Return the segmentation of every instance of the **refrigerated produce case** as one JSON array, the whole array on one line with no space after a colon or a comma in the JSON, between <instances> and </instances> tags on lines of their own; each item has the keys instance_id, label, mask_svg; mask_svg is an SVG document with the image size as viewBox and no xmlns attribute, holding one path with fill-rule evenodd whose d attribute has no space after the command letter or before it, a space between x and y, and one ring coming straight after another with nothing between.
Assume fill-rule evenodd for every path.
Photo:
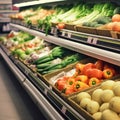
<instances>
[{"instance_id":1,"label":"refrigerated produce case","mask_svg":"<svg viewBox=\"0 0 120 120\"><path fill-rule=\"evenodd\" d=\"M5 47L1 43L1 46L0 51L1 55L7 63L13 72L17 77L22 86L28 93L39 109L42 109L42 113L45 115L46 119L52 119L50 120L57 119L55 120L70 119L78 119L82 120L87 119L86 117L82 115L70 105L68 101L59 95L54 90L54 89L50 84L46 84L46 82L44 82L43 78L38 77L38 75L32 71L23 63L19 60L14 58ZM41 38L50 43L61 46L66 48L86 55L95 58L108 62L117 66L120 67L120 41L118 38L114 38L96 35L86 33L63 29L59 31L55 26L47 36L45 32L38 30L28 26L25 26L18 22L18 23L14 21L9 25L13 28L16 28L23 31L27 32L33 35L41 37ZM25 7L24 4L23 6L19 6L21 7ZM54 2L55 5L58 2ZM114 41L115 40L114 44L112 41ZM41 4L43 3L38 3Z\"/></svg>"}]
</instances>

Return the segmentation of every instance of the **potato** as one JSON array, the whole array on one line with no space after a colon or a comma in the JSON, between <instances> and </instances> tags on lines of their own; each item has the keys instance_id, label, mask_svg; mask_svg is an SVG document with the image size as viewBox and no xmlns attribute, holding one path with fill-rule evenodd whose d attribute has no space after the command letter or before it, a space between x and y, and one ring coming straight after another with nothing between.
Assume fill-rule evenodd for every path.
<instances>
[{"instance_id":1,"label":"potato","mask_svg":"<svg viewBox=\"0 0 120 120\"><path fill-rule=\"evenodd\" d=\"M97 101L100 105L102 103L101 99L101 95L103 91L102 89L96 89L92 94L92 100Z\"/></svg>"},{"instance_id":2,"label":"potato","mask_svg":"<svg viewBox=\"0 0 120 120\"><path fill-rule=\"evenodd\" d=\"M115 82L112 80L108 80L102 83L100 88L104 90L107 89L108 89L112 90L114 86Z\"/></svg>"},{"instance_id":3,"label":"potato","mask_svg":"<svg viewBox=\"0 0 120 120\"><path fill-rule=\"evenodd\" d=\"M98 112L99 108L100 107L98 102L91 100L91 101L87 106L86 108L87 110L90 114L94 114L94 113Z\"/></svg>"},{"instance_id":4,"label":"potato","mask_svg":"<svg viewBox=\"0 0 120 120\"><path fill-rule=\"evenodd\" d=\"M120 81L116 81L115 84L116 85L120 84Z\"/></svg>"},{"instance_id":5,"label":"potato","mask_svg":"<svg viewBox=\"0 0 120 120\"><path fill-rule=\"evenodd\" d=\"M102 112L107 109L109 109L109 103L103 103L100 107L100 112Z\"/></svg>"},{"instance_id":6,"label":"potato","mask_svg":"<svg viewBox=\"0 0 120 120\"><path fill-rule=\"evenodd\" d=\"M112 98L109 103L109 108L115 112L118 113L120 113L120 97L116 96Z\"/></svg>"},{"instance_id":7,"label":"potato","mask_svg":"<svg viewBox=\"0 0 120 120\"><path fill-rule=\"evenodd\" d=\"M107 109L103 111L101 116L101 120L120 120L119 116L117 115L118 114L113 111L108 109Z\"/></svg>"},{"instance_id":8,"label":"potato","mask_svg":"<svg viewBox=\"0 0 120 120\"><path fill-rule=\"evenodd\" d=\"M93 114L92 117L96 120L101 120L101 118L102 112L97 112Z\"/></svg>"},{"instance_id":9,"label":"potato","mask_svg":"<svg viewBox=\"0 0 120 120\"><path fill-rule=\"evenodd\" d=\"M111 90L104 90L101 95L101 98L102 102L109 102L111 99L112 98L114 97L114 92Z\"/></svg>"},{"instance_id":10,"label":"potato","mask_svg":"<svg viewBox=\"0 0 120 120\"><path fill-rule=\"evenodd\" d=\"M77 94L76 97L76 102L80 103L80 102L83 98L87 98L91 99L91 95L90 97L89 93L85 92L81 92Z\"/></svg>"},{"instance_id":11,"label":"potato","mask_svg":"<svg viewBox=\"0 0 120 120\"><path fill-rule=\"evenodd\" d=\"M120 84L118 84L113 87L113 91L116 96L120 96Z\"/></svg>"},{"instance_id":12,"label":"potato","mask_svg":"<svg viewBox=\"0 0 120 120\"><path fill-rule=\"evenodd\" d=\"M85 109L86 109L87 105L91 102L91 99L87 98L83 98L80 103L80 106Z\"/></svg>"}]
</instances>

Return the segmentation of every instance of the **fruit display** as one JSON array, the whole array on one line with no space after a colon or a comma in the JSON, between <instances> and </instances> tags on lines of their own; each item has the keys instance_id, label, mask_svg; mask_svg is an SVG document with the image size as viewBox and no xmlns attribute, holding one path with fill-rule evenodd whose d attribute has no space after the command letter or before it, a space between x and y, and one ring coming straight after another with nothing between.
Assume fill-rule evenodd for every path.
<instances>
[{"instance_id":1,"label":"fruit display","mask_svg":"<svg viewBox=\"0 0 120 120\"><path fill-rule=\"evenodd\" d=\"M112 21L105 25L104 27L109 30L115 31L116 32L120 32L120 14L114 14L112 17Z\"/></svg>"},{"instance_id":2,"label":"fruit display","mask_svg":"<svg viewBox=\"0 0 120 120\"><path fill-rule=\"evenodd\" d=\"M115 119L116 120L120 120L120 116L119 115L120 111L119 109L120 101L120 97L118 93L120 92L119 89L120 83L119 79L115 81L109 79L109 80L102 82L101 85L93 89L86 91L80 92L75 95L74 95L68 100L73 101L72 103L76 104L78 109L79 111L79 109L83 110L86 114L84 115L87 115L91 118L89 119L100 120L111 120Z\"/></svg>"},{"instance_id":3,"label":"fruit display","mask_svg":"<svg viewBox=\"0 0 120 120\"><path fill-rule=\"evenodd\" d=\"M51 76L51 78L48 78L50 83L55 86L55 88L66 95L69 95L77 92L82 91L91 87L98 85L102 82L107 79L111 79L112 78L118 74L118 71L116 67L108 63L101 60L97 60L93 63L88 61L87 63L83 63L79 62L77 63L71 68L65 72L65 70L64 71L65 73L61 76L61 74L57 74L56 76L56 80L55 78L54 80L55 76Z\"/></svg>"},{"instance_id":4,"label":"fruit display","mask_svg":"<svg viewBox=\"0 0 120 120\"><path fill-rule=\"evenodd\" d=\"M59 29L64 29L62 28L69 29L69 27L67 27L68 24L73 26L74 27L73 29L78 31L77 27L81 26L84 27L84 26L92 28L99 28L104 30L105 29L111 30L119 32L115 26L114 29L109 29L111 22L118 22L116 26L118 26L119 20L119 13L120 13L119 9L120 9L118 5L114 3L110 2L92 3L79 2L73 5L58 5L51 8L52 7L42 7L42 6L26 9L15 15L11 15L11 18L17 20L22 20L22 22L26 25L35 27L44 30L47 35L49 31L53 25Z\"/></svg>"}]
</instances>

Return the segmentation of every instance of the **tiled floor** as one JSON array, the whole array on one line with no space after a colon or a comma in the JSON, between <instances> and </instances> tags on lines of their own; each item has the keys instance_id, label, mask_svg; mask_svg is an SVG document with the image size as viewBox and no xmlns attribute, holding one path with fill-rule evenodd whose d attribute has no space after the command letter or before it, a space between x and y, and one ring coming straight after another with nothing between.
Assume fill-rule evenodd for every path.
<instances>
[{"instance_id":1,"label":"tiled floor","mask_svg":"<svg viewBox=\"0 0 120 120\"><path fill-rule=\"evenodd\" d=\"M34 104L33 102L28 95L23 89L20 85L18 81L17 81L15 77L8 68L4 61L0 55L0 120L45 120L44 116L42 115L38 109Z\"/></svg>"}]
</instances>

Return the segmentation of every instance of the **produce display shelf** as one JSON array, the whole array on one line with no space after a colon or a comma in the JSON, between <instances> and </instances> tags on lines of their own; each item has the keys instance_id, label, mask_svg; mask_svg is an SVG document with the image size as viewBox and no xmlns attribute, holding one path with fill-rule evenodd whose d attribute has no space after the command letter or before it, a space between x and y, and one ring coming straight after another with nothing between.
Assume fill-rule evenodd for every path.
<instances>
[{"instance_id":1,"label":"produce display shelf","mask_svg":"<svg viewBox=\"0 0 120 120\"><path fill-rule=\"evenodd\" d=\"M47 86L41 79L26 66L20 61L16 59L12 58L14 57L12 56L9 57L13 59L11 61L15 64L12 66L16 66L22 73L24 77L23 76L23 80L22 82L23 86L29 86L26 83L30 84L30 86L34 86L35 88L36 89L46 97L44 98L48 98L47 99L59 112L63 117L63 118L68 119L81 120L85 120L81 115L68 104L59 96L52 90L52 86L51 85ZM59 119L58 115L57 117L55 113L52 114L56 116L57 120L59 120ZM48 105L48 110L51 110L49 106ZM40 99L38 98L37 104L39 104L38 102ZM34 95L34 90L32 90L32 91ZM4 46L1 47L4 48ZM26 88L25 88L25 89L29 90ZM30 87L29 89L31 89ZM62 120L61 118L60 120Z\"/></svg>"},{"instance_id":2,"label":"produce display shelf","mask_svg":"<svg viewBox=\"0 0 120 120\"><path fill-rule=\"evenodd\" d=\"M41 0L37 1L32 1L26 2L15 4L14 5L14 6L19 7L25 7L30 6L33 5L31 6L36 5L43 4L50 3L48 4L52 3L53 5L53 3L65 1L66 0Z\"/></svg>"},{"instance_id":3,"label":"produce display shelf","mask_svg":"<svg viewBox=\"0 0 120 120\"><path fill-rule=\"evenodd\" d=\"M111 51L103 49L104 48L99 48L98 46L98 48L91 45L81 43L75 42L77 41L72 41L69 39L61 38L55 35L54 36L52 35L47 35L44 33L40 32L36 30L31 29L23 26L11 23L10 22L10 26L29 33L36 36L39 36L46 41L54 44L59 45L74 51L79 52L86 55L99 59L104 60L102 61L106 61L113 64L120 66L120 55L118 51L118 53L116 52ZM119 40L118 41L119 43Z\"/></svg>"},{"instance_id":4,"label":"produce display shelf","mask_svg":"<svg viewBox=\"0 0 120 120\"><path fill-rule=\"evenodd\" d=\"M17 10L0 10L0 13L17 13L19 11Z\"/></svg>"},{"instance_id":5,"label":"produce display shelf","mask_svg":"<svg viewBox=\"0 0 120 120\"><path fill-rule=\"evenodd\" d=\"M41 110L42 107L42 111L40 111L44 114L47 119L51 119L51 120L55 119L60 120L64 120L63 118L56 110L49 102L41 92L30 82L30 79L29 81L26 75L25 77L25 73L24 75L19 68L14 64L15 63L17 64L17 62L15 62L14 63L12 61L2 49L0 46L0 53L3 58L6 62L14 74L15 74L23 88L26 90L31 97L35 103L39 108Z\"/></svg>"},{"instance_id":6,"label":"produce display shelf","mask_svg":"<svg viewBox=\"0 0 120 120\"><path fill-rule=\"evenodd\" d=\"M120 39L117 39L109 37L102 36L91 34L90 34L79 32L69 30L63 29L64 30L60 30L60 32L59 37L60 37L74 41L80 43L82 43L94 46L94 47L98 47L111 51L119 53L120 51Z\"/></svg>"}]
</instances>

